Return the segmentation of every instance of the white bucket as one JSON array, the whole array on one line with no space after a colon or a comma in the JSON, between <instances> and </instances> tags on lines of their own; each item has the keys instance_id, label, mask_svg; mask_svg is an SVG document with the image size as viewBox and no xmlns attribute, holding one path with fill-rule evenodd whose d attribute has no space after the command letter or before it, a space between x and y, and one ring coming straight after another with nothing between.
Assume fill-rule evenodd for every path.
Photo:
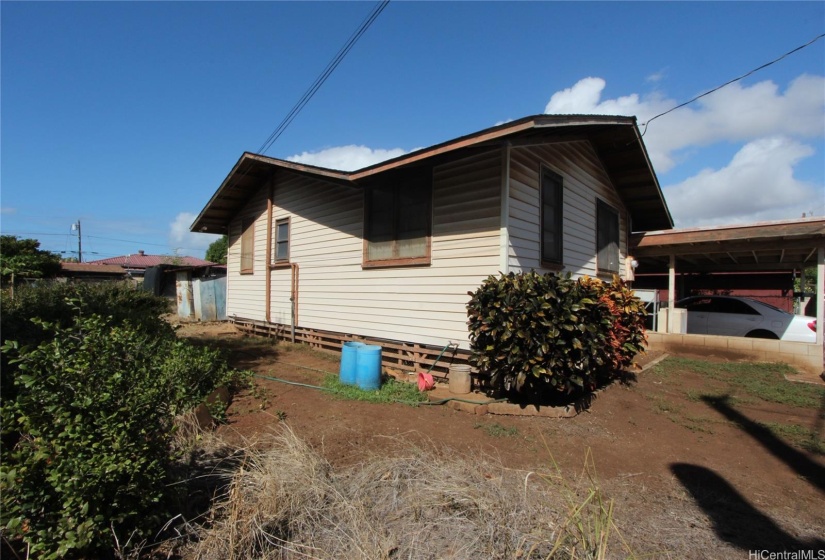
<instances>
[{"instance_id":1,"label":"white bucket","mask_svg":"<svg viewBox=\"0 0 825 560\"><path fill-rule=\"evenodd\" d=\"M458 364L450 366L449 377L449 389L452 394L465 394L470 393L472 384L471 375L471 368L469 365Z\"/></svg>"}]
</instances>

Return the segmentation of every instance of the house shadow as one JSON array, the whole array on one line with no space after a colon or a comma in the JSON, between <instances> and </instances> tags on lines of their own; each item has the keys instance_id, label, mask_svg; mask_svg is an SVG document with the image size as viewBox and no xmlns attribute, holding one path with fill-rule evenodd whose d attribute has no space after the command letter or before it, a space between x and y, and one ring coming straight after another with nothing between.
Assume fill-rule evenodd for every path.
<instances>
[{"instance_id":1,"label":"house shadow","mask_svg":"<svg viewBox=\"0 0 825 560\"><path fill-rule=\"evenodd\" d=\"M774 521L751 504L727 481L712 470L701 466L683 463L676 463L669 466L673 473L699 506L712 521L714 530L720 539L742 550L778 552L811 551L825 549L825 541L818 538L807 540L798 539L777 525Z\"/></svg>"},{"instance_id":2,"label":"house shadow","mask_svg":"<svg viewBox=\"0 0 825 560\"><path fill-rule=\"evenodd\" d=\"M784 463L821 492L825 492L825 467L815 461L803 452L791 446L775 435L767 428L748 418L728 404L728 397L717 397L703 396L702 400L721 414L762 445L762 447ZM825 399L819 412L820 418L824 412ZM814 430L821 430L821 426L814 426Z\"/></svg>"}]
</instances>

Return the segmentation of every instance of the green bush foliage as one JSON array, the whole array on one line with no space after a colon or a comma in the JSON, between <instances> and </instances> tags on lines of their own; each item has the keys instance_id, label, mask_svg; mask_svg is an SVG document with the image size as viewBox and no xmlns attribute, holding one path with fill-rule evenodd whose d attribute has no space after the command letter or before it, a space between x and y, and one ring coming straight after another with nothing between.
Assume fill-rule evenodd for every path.
<instances>
[{"instance_id":1,"label":"green bush foliage","mask_svg":"<svg viewBox=\"0 0 825 560\"><path fill-rule=\"evenodd\" d=\"M44 340L45 332L41 325L31 322L30 318L38 318L48 323L56 323L63 327L70 325L78 313L95 314L111 318L114 323L121 324L127 320L139 328L160 334L172 334L172 328L160 317L171 309L168 300L136 288L127 282L91 284L80 283L42 282L29 286L20 286L15 291L13 300L7 292L2 292L0 323L3 340L15 340L21 345L36 344Z\"/></svg>"},{"instance_id":2,"label":"green bush foliage","mask_svg":"<svg viewBox=\"0 0 825 560\"><path fill-rule=\"evenodd\" d=\"M470 292L471 299L467 306L473 362L478 369L489 374L490 388L497 394L540 396L546 394L569 395L587 392L620 373L643 348L644 341L644 306L617 276L611 284L587 277L575 280L570 277L530 272L488 277L475 292Z\"/></svg>"},{"instance_id":3,"label":"green bush foliage","mask_svg":"<svg viewBox=\"0 0 825 560\"><path fill-rule=\"evenodd\" d=\"M174 499L169 473L174 457L171 448L174 415L198 404L217 386L239 382L239 374L229 368L219 352L167 336L172 331L147 329L150 319L141 324L87 312L88 303L63 302L56 309L49 309L43 314L59 317L59 321L32 320L42 336L41 342L25 346L8 339L1 349L9 366L14 369L14 398L4 398L2 409L3 462L0 466L0 525L6 539L24 541L33 557L52 558L110 555L115 538L134 543L156 531L169 516L167 507Z\"/></svg>"},{"instance_id":4,"label":"green bush foliage","mask_svg":"<svg viewBox=\"0 0 825 560\"><path fill-rule=\"evenodd\" d=\"M97 314L109 318L113 324L120 325L127 321L138 329L158 336L173 337L175 332L161 316L169 311L169 301L138 289L126 282L93 284L49 282L45 281L29 286L20 286L15 291L13 300L7 291L0 292L0 341L16 341L19 346L36 346L50 337L50 333L43 325L53 323L65 328L74 323L78 314ZM16 367L10 365L5 354L0 362L0 384L3 388L0 400L13 399L16 392L14 381ZM41 321L32 321L33 317Z\"/></svg>"}]
</instances>

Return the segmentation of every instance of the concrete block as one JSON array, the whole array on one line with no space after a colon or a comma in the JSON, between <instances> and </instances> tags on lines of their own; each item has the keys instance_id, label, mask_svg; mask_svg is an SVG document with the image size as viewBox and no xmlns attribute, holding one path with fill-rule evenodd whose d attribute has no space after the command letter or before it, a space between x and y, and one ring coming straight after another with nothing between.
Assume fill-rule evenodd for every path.
<instances>
[{"instance_id":1,"label":"concrete block","mask_svg":"<svg viewBox=\"0 0 825 560\"><path fill-rule=\"evenodd\" d=\"M780 341L776 340L760 339L752 339L753 350L757 352L762 352L771 354L775 354L779 352L779 345Z\"/></svg>"},{"instance_id":2,"label":"concrete block","mask_svg":"<svg viewBox=\"0 0 825 560\"><path fill-rule=\"evenodd\" d=\"M802 355L807 356L808 352L807 345L804 343L795 342L779 341L779 351L781 354Z\"/></svg>"},{"instance_id":3,"label":"concrete block","mask_svg":"<svg viewBox=\"0 0 825 560\"><path fill-rule=\"evenodd\" d=\"M714 336L710 336L710 335L705 338L705 347L712 349L728 349L730 337Z\"/></svg>"},{"instance_id":4,"label":"concrete block","mask_svg":"<svg viewBox=\"0 0 825 560\"><path fill-rule=\"evenodd\" d=\"M753 350L753 343L754 339L746 338L730 338L728 346L731 350L742 350L752 352Z\"/></svg>"}]
</instances>

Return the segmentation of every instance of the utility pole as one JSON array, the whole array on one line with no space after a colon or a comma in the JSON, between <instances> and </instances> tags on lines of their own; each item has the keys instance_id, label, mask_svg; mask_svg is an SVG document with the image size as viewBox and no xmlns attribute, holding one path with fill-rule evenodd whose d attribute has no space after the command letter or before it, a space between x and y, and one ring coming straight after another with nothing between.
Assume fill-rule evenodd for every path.
<instances>
[{"instance_id":1,"label":"utility pole","mask_svg":"<svg viewBox=\"0 0 825 560\"><path fill-rule=\"evenodd\" d=\"M71 229L77 231L78 241L78 262L82 264L82 246L81 227L81 223L79 219L76 223L72 224Z\"/></svg>"}]
</instances>

